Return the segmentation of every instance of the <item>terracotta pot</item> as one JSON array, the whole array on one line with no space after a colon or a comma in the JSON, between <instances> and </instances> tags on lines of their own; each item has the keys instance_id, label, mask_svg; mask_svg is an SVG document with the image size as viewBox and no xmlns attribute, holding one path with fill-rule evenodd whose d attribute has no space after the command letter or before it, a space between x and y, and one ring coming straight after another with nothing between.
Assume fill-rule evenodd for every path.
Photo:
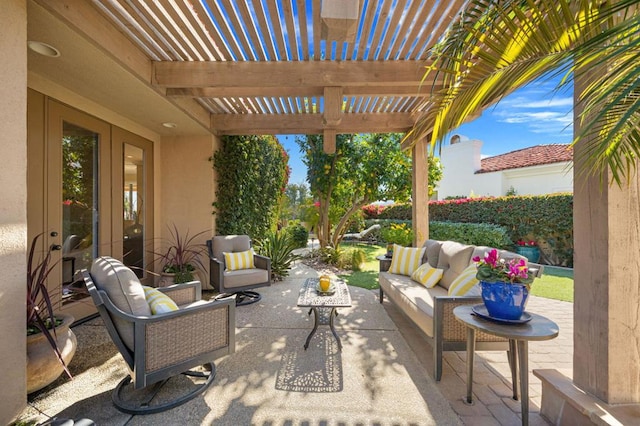
<instances>
[{"instance_id":1,"label":"terracotta pot","mask_svg":"<svg viewBox=\"0 0 640 426\"><path fill-rule=\"evenodd\" d=\"M158 282L158 287L165 287L173 285L175 282L175 273L172 273L162 272L160 278Z\"/></svg>"},{"instance_id":2,"label":"terracotta pot","mask_svg":"<svg viewBox=\"0 0 640 426\"><path fill-rule=\"evenodd\" d=\"M27 337L27 393L31 393L47 386L56 380L65 370L59 361L52 347L44 334L39 333ZM75 335L69 327L75 319L69 315L64 315L61 317L63 321L55 330L57 339L56 340L59 349L65 362L68 366L75 353L77 345L77 340Z\"/></svg>"}]
</instances>

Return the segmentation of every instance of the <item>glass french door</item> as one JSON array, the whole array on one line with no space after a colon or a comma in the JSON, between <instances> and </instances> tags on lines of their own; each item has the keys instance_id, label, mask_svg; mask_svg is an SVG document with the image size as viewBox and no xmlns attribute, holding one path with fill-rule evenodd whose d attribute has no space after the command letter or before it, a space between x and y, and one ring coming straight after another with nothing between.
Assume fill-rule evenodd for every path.
<instances>
[{"instance_id":1,"label":"glass french door","mask_svg":"<svg viewBox=\"0 0 640 426\"><path fill-rule=\"evenodd\" d=\"M113 199L118 200L119 211L114 211L114 218L116 214L123 225L118 229L122 237L114 247L115 252L122 258L124 264L130 267L143 282L151 282L152 278L147 271L152 269L152 252L154 228L153 217L153 147L151 142L130 132L114 127L113 131L114 149L114 161L119 163L118 170L120 171L118 177L114 177L114 187L120 189Z\"/></svg>"},{"instance_id":2,"label":"glass french door","mask_svg":"<svg viewBox=\"0 0 640 426\"><path fill-rule=\"evenodd\" d=\"M28 188L27 215L29 240L41 234L37 255L44 255L50 250L54 267L48 278L48 289L56 310L72 314L77 321L95 313L95 308L84 287L79 271L85 268L89 269L93 260L98 256L108 255L121 260L132 268L144 282L150 279L145 271L149 269L153 238L153 145L150 141L61 103L33 90L28 90L28 159L27 182Z\"/></svg>"},{"instance_id":3,"label":"glass french door","mask_svg":"<svg viewBox=\"0 0 640 426\"><path fill-rule=\"evenodd\" d=\"M112 219L109 213L111 169L111 127L108 123L49 99L48 108L46 151L45 220L48 243L56 266L50 275L49 290L59 302L59 309L72 314L78 320L95 311L78 273L81 269L89 269L93 260L99 255L112 254Z\"/></svg>"}]
</instances>

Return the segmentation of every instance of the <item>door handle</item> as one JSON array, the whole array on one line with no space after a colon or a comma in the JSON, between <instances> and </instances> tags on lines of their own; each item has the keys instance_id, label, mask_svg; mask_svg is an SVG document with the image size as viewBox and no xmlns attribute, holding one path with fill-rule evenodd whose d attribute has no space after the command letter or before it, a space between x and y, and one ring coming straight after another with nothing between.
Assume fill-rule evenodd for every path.
<instances>
[{"instance_id":1,"label":"door handle","mask_svg":"<svg viewBox=\"0 0 640 426\"><path fill-rule=\"evenodd\" d=\"M58 244L52 244L51 246L51 250L54 251L58 251L62 249L62 246Z\"/></svg>"},{"instance_id":2,"label":"door handle","mask_svg":"<svg viewBox=\"0 0 640 426\"><path fill-rule=\"evenodd\" d=\"M53 230L50 234L51 237L56 237L58 236L58 232L54 231Z\"/></svg>"}]
</instances>

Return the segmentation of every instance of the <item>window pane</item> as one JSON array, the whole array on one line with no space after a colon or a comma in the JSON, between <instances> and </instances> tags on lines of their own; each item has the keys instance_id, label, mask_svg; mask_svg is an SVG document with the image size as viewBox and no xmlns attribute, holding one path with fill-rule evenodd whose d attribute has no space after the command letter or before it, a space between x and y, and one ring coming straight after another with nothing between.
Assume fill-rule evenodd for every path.
<instances>
[{"instance_id":1,"label":"window pane","mask_svg":"<svg viewBox=\"0 0 640 426\"><path fill-rule=\"evenodd\" d=\"M92 260L98 255L98 199L97 195L98 169L98 148L99 134L70 123L63 122L62 157L63 178L62 187L63 222L62 227L63 275L64 295L72 294L68 286L73 284L75 272L85 268L90 268Z\"/></svg>"},{"instance_id":2,"label":"window pane","mask_svg":"<svg viewBox=\"0 0 640 426\"><path fill-rule=\"evenodd\" d=\"M141 148L125 143L123 153L124 157L123 161L124 167L124 204L123 208L124 216L124 226L123 233L124 237L123 246L123 258L124 264L132 268L138 277L143 278L144 258L144 166L144 152Z\"/></svg>"}]
</instances>

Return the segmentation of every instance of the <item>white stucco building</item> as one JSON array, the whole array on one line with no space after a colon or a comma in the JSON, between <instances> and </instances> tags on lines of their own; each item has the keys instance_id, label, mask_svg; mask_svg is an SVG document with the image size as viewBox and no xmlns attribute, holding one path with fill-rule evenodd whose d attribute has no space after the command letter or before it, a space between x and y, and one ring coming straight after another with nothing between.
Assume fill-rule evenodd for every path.
<instances>
[{"instance_id":1,"label":"white stucco building","mask_svg":"<svg viewBox=\"0 0 640 426\"><path fill-rule=\"evenodd\" d=\"M468 139L457 135L451 138L451 143L443 146L440 157L444 170L442 179L437 189L438 200L456 196L504 196L512 187L517 195L538 195L562 192L573 192L572 151L568 144L555 144L539 145L485 158L481 156L482 141Z\"/></svg>"}]
</instances>

